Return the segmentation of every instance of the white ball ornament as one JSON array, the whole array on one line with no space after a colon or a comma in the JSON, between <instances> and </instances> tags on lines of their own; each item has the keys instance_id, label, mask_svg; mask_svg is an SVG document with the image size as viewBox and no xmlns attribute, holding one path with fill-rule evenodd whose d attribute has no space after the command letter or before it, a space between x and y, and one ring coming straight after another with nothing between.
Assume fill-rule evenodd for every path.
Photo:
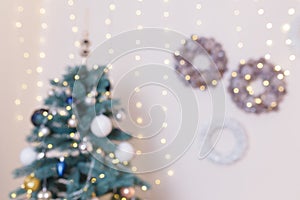
<instances>
[{"instance_id":1,"label":"white ball ornament","mask_svg":"<svg viewBox=\"0 0 300 200\"><path fill-rule=\"evenodd\" d=\"M107 116L103 115L99 115L94 118L91 124L91 129L92 133L98 137L105 137L110 134L110 133L112 130L112 123L110 119Z\"/></svg>"},{"instance_id":2,"label":"white ball ornament","mask_svg":"<svg viewBox=\"0 0 300 200\"><path fill-rule=\"evenodd\" d=\"M86 97L85 99L85 103L88 105L93 105L97 102L96 101L95 97Z\"/></svg>"},{"instance_id":3,"label":"white ball ornament","mask_svg":"<svg viewBox=\"0 0 300 200\"><path fill-rule=\"evenodd\" d=\"M29 165L34 161L37 159L37 155L38 155L36 151L35 151L33 147L28 147L24 148L21 152L20 156L20 160L23 165Z\"/></svg>"},{"instance_id":4,"label":"white ball ornament","mask_svg":"<svg viewBox=\"0 0 300 200\"><path fill-rule=\"evenodd\" d=\"M46 136L50 134L50 129L46 127L42 127L39 132L39 136L41 137Z\"/></svg>"},{"instance_id":5,"label":"white ball ornament","mask_svg":"<svg viewBox=\"0 0 300 200\"><path fill-rule=\"evenodd\" d=\"M77 120L72 118L68 120L68 123L69 127L74 128L78 127L77 126Z\"/></svg>"},{"instance_id":6,"label":"white ball ornament","mask_svg":"<svg viewBox=\"0 0 300 200\"><path fill-rule=\"evenodd\" d=\"M132 159L135 153L134 154L134 149L130 143L126 142L121 142L118 146L115 152L115 155L116 157L120 162L129 161Z\"/></svg>"}]
</instances>

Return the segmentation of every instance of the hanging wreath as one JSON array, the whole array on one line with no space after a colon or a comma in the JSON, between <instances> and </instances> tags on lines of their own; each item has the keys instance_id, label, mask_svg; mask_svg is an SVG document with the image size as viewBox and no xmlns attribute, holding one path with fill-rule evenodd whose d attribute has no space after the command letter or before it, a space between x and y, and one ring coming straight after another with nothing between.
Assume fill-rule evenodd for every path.
<instances>
[{"instance_id":1,"label":"hanging wreath","mask_svg":"<svg viewBox=\"0 0 300 200\"><path fill-rule=\"evenodd\" d=\"M221 44L216 41L212 38L199 37L193 34L190 40L185 41L184 46L178 51L174 52L175 64L175 68L190 85L195 88L200 88L200 90L205 90L209 86L216 86L223 75L227 70L227 59L225 51L223 49ZM203 56L207 57L209 61L208 68L204 69L203 70L203 66L197 66L197 62L196 64L195 61L198 56Z\"/></svg>"},{"instance_id":2,"label":"hanging wreath","mask_svg":"<svg viewBox=\"0 0 300 200\"><path fill-rule=\"evenodd\" d=\"M242 159L246 153L248 146L248 137L244 128L239 122L234 119L228 118L224 120L224 123L220 123L219 121L212 123L214 124L208 125L208 124L202 129L200 137L201 142L203 145L201 150L206 153L205 159L206 158L214 163L218 164L227 165L232 164ZM218 144L218 140L215 139L217 134L224 134L223 130L227 130L233 135L235 142L233 149L229 153L225 153L219 150L215 150ZM213 128L209 128L210 125ZM217 138L221 138L220 136Z\"/></svg>"},{"instance_id":3,"label":"hanging wreath","mask_svg":"<svg viewBox=\"0 0 300 200\"><path fill-rule=\"evenodd\" d=\"M273 111L278 109L278 105L283 99L286 93L286 88L285 77L288 73L288 71L283 71L279 65L274 65L263 58L256 60L250 60L244 63L241 63L237 71L232 72L232 76L230 81L229 90L231 94L233 100L237 106L247 112L255 113L259 114L260 113ZM256 83L257 88L254 88L254 83ZM261 92L254 91L256 90L261 90Z\"/></svg>"}]
</instances>

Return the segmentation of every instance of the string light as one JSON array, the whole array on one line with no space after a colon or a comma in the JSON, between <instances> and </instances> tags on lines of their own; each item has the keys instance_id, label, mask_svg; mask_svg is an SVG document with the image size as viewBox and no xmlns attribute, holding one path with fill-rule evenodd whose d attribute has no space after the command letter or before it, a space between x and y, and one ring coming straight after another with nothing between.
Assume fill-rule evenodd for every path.
<instances>
[{"instance_id":1,"label":"string light","mask_svg":"<svg viewBox=\"0 0 300 200\"><path fill-rule=\"evenodd\" d=\"M108 39L112 38L111 37L111 34L109 33L107 33L105 37Z\"/></svg>"},{"instance_id":2,"label":"string light","mask_svg":"<svg viewBox=\"0 0 300 200\"><path fill-rule=\"evenodd\" d=\"M169 65L170 64L170 60L169 59L165 59L164 62L164 64Z\"/></svg>"},{"instance_id":3,"label":"string light","mask_svg":"<svg viewBox=\"0 0 300 200\"><path fill-rule=\"evenodd\" d=\"M47 29L48 27L49 26L45 23L41 23L42 30L43 29Z\"/></svg>"},{"instance_id":4,"label":"string light","mask_svg":"<svg viewBox=\"0 0 300 200\"><path fill-rule=\"evenodd\" d=\"M172 170L168 170L167 174L169 175L167 176L173 176L174 175L174 171Z\"/></svg>"},{"instance_id":5,"label":"string light","mask_svg":"<svg viewBox=\"0 0 300 200\"><path fill-rule=\"evenodd\" d=\"M74 1L72 0L68 0L68 4L69 6L73 6L74 5Z\"/></svg>"},{"instance_id":6,"label":"string light","mask_svg":"<svg viewBox=\"0 0 300 200\"><path fill-rule=\"evenodd\" d=\"M167 140L164 138L163 137L160 141L161 144L166 144Z\"/></svg>"},{"instance_id":7,"label":"string light","mask_svg":"<svg viewBox=\"0 0 300 200\"><path fill-rule=\"evenodd\" d=\"M116 5L114 4L110 4L109 7L110 10L113 11L116 9Z\"/></svg>"},{"instance_id":8,"label":"string light","mask_svg":"<svg viewBox=\"0 0 300 200\"><path fill-rule=\"evenodd\" d=\"M136 120L136 121L138 124L142 124L143 123L143 119L140 117L139 116Z\"/></svg>"},{"instance_id":9,"label":"string light","mask_svg":"<svg viewBox=\"0 0 300 200\"><path fill-rule=\"evenodd\" d=\"M16 22L15 24L16 28L22 28L22 23L20 22Z\"/></svg>"},{"instance_id":10,"label":"string light","mask_svg":"<svg viewBox=\"0 0 300 200\"><path fill-rule=\"evenodd\" d=\"M16 116L16 119L19 121L21 121L25 118L23 116L19 114L19 115Z\"/></svg>"},{"instance_id":11,"label":"string light","mask_svg":"<svg viewBox=\"0 0 300 200\"><path fill-rule=\"evenodd\" d=\"M142 107L142 103L141 102L137 102L136 105L137 108L141 108Z\"/></svg>"},{"instance_id":12,"label":"string light","mask_svg":"<svg viewBox=\"0 0 300 200\"><path fill-rule=\"evenodd\" d=\"M282 28L283 33L285 33L289 31L290 29L290 24L287 24L287 23L283 25Z\"/></svg>"},{"instance_id":13,"label":"string light","mask_svg":"<svg viewBox=\"0 0 300 200\"><path fill-rule=\"evenodd\" d=\"M264 9L260 9L257 11L259 15L263 15L264 13Z\"/></svg>"},{"instance_id":14,"label":"string light","mask_svg":"<svg viewBox=\"0 0 300 200\"><path fill-rule=\"evenodd\" d=\"M155 182L156 185L158 185L162 182L158 179L156 179Z\"/></svg>"},{"instance_id":15,"label":"string light","mask_svg":"<svg viewBox=\"0 0 300 200\"><path fill-rule=\"evenodd\" d=\"M21 100L19 99L17 99L13 102L15 102L15 105L20 105L21 104Z\"/></svg>"},{"instance_id":16,"label":"string light","mask_svg":"<svg viewBox=\"0 0 300 200\"><path fill-rule=\"evenodd\" d=\"M23 83L21 86L21 88L22 90L26 90L28 88L27 84Z\"/></svg>"},{"instance_id":17,"label":"string light","mask_svg":"<svg viewBox=\"0 0 300 200\"><path fill-rule=\"evenodd\" d=\"M141 10L136 10L136 15L139 16L142 14Z\"/></svg>"},{"instance_id":18,"label":"string light","mask_svg":"<svg viewBox=\"0 0 300 200\"><path fill-rule=\"evenodd\" d=\"M241 32L242 31L242 27L240 26L236 26L236 30L237 32Z\"/></svg>"},{"instance_id":19,"label":"string light","mask_svg":"<svg viewBox=\"0 0 300 200\"><path fill-rule=\"evenodd\" d=\"M111 19L107 18L106 20L105 18L105 23L106 25L110 25L111 23Z\"/></svg>"},{"instance_id":20,"label":"string light","mask_svg":"<svg viewBox=\"0 0 300 200\"><path fill-rule=\"evenodd\" d=\"M168 125L167 122L163 122L162 126L163 128L167 128Z\"/></svg>"},{"instance_id":21,"label":"string light","mask_svg":"<svg viewBox=\"0 0 300 200\"><path fill-rule=\"evenodd\" d=\"M43 52L40 52L39 55L40 58L45 58L46 56L47 55Z\"/></svg>"},{"instance_id":22,"label":"string light","mask_svg":"<svg viewBox=\"0 0 300 200\"><path fill-rule=\"evenodd\" d=\"M70 20L72 21L76 19L76 16L74 14L70 14L69 17Z\"/></svg>"},{"instance_id":23,"label":"string light","mask_svg":"<svg viewBox=\"0 0 300 200\"><path fill-rule=\"evenodd\" d=\"M288 15L294 15L296 11L294 8L290 8L289 10L288 8Z\"/></svg>"},{"instance_id":24,"label":"string light","mask_svg":"<svg viewBox=\"0 0 300 200\"><path fill-rule=\"evenodd\" d=\"M271 56L268 52L267 54L264 55L266 56L264 56L266 60L268 60L272 57Z\"/></svg>"},{"instance_id":25,"label":"string light","mask_svg":"<svg viewBox=\"0 0 300 200\"><path fill-rule=\"evenodd\" d=\"M168 15L170 15L168 11L165 11L163 14L163 16L166 18L170 16Z\"/></svg>"},{"instance_id":26,"label":"string light","mask_svg":"<svg viewBox=\"0 0 300 200\"><path fill-rule=\"evenodd\" d=\"M24 52L23 55L23 57L27 59L28 57L29 59L30 54L28 52Z\"/></svg>"},{"instance_id":27,"label":"string light","mask_svg":"<svg viewBox=\"0 0 300 200\"><path fill-rule=\"evenodd\" d=\"M289 60L292 61L294 61L296 58L296 56L292 54L292 55L289 56Z\"/></svg>"},{"instance_id":28,"label":"string light","mask_svg":"<svg viewBox=\"0 0 300 200\"><path fill-rule=\"evenodd\" d=\"M21 6L18 6L17 9L18 12L23 12L24 10L25 9Z\"/></svg>"},{"instance_id":29,"label":"string light","mask_svg":"<svg viewBox=\"0 0 300 200\"><path fill-rule=\"evenodd\" d=\"M269 39L269 40L266 41L266 45L268 46L272 46L273 42L273 41Z\"/></svg>"},{"instance_id":30,"label":"string light","mask_svg":"<svg viewBox=\"0 0 300 200\"><path fill-rule=\"evenodd\" d=\"M290 39L286 39L285 42L286 45L291 45L292 44L292 40Z\"/></svg>"},{"instance_id":31,"label":"string light","mask_svg":"<svg viewBox=\"0 0 300 200\"><path fill-rule=\"evenodd\" d=\"M196 20L196 25L198 26L202 25L202 21L200 20Z\"/></svg>"},{"instance_id":32,"label":"string light","mask_svg":"<svg viewBox=\"0 0 300 200\"><path fill-rule=\"evenodd\" d=\"M137 61L141 60L141 57L139 55L135 55L135 60Z\"/></svg>"},{"instance_id":33,"label":"string light","mask_svg":"<svg viewBox=\"0 0 300 200\"><path fill-rule=\"evenodd\" d=\"M266 26L267 29L271 29L273 27L272 23L267 23Z\"/></svg>"},{"instance_id":34,"label":"string light","mask_svg":"<svg viewBox=\"0 0 300 200\"><path fill-rule=\"evenodd\" d=\"M234 10L234 15L236 16L240 15L240 11L238 10Z\"/></svg>"},{"instance_id":35,"label":"string light","mask_svg":"<svg viewBox=\"0 0 300 200\"><path fill-rule=\"evenodd\" d=\"M72 28L72 32L75 33L79 32L78 31L78 27L77 26L73 26Z\"/></svg>"},{"instance_id":36,"label":"string light","mask_svg":"<svg viewBox=\"0 0 300 200\"><path fill-rule=\"evenodd\" d=\"M44 15L46 12L45 8L40 8L39 12L40 12L41 15Z\"/></svg>"},{"instance_id":37,"label":"string light","mask_svg":"<svg viewBox=\"0 0 300 200\"><path fill-rule=\"evenodd\" d=\"M163 96L165 96L169 93L165 90L163 90L162 93Z\"/></svg>"},{"instance_id":38,"label":"string light","mask_svg":"<svg viewBox=\"0 0 300 200\"><path fill-rule=\"evenodd\" d=\"M237 46L239 47L237 48L243 48L244 44L242 42L238 42Z\"/></svg>"}]
</instances>

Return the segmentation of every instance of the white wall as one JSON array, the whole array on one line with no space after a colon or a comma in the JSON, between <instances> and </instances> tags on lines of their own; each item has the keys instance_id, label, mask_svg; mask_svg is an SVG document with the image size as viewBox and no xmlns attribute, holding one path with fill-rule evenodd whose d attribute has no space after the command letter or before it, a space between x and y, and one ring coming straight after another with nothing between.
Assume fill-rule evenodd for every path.
<instances>
[{"instance_id":1,"label":"white wall","mask_svg":"<svg viewBox=\"0 0 300 200\"><path fill-rule=\"evenodd\" d=\"M223 44L229 58L228 66L230 71L235 70L240 59L258 58L268 53L271 55L271 61L291 71L291 75L288 79L288 93L280 107L280 111L261 115L247 114L237 108L226 92L226 115L239 120L247 130L250 146L244 159L234 165L226 166L219 166L206 161L196 159L199 145L196 141L182 158L172 165L157 172L143 175L154 187L143 196L148 199L202 199L206 200L233 199L271 199L276 200L287 199L294 200L299 199L300 159L297 153L300 149L297 122L300 98L297 77L300 54L285 45L285 41L292 33L282 33L281 26L286 23L293 24L292 29L297 28L298 48L300 44L299 0L262 0L198 1L194 0L182 1L169 0L143 1L76 1L72 7L65 1L33 1L29 2L13 1L1 2L0 10L3 16L0 20L1 34L0 52L2 64L1 91L5 100L1 103L2 142L0 146L1 168L0 199L7 199L7 193L23 181L21 180L12 181L11 171L20 165L18 158L20 150L26 146L25 139L31 128L30 119L32 111L42 103L35 100L37 95L45 96L48 86L47 80L63 73L64 66L79 63L78 49L74 46L74 42L81 39L82 30L86 27L84 12L89 11L89 30L94 48L105 40L106 33L110 33L114 36L122 32L134 29L139 25L146 27L168 27L188 36L194 33L215 38ZM172 56L155 52L142 51L124 56L123 61L115 64L110 76L115 84L124 74L139 65L151 62L163 63L166 58L171 60ZM168 126L162 133L167 139L175 136L178 115L171 112L177 105L173 98L169 95L167 116ZM203 109L212 102L208 93L195 92ZM154 103L149 100L152 94L136 97L145 105ZM199 118L202 124L211 113L206 109ZM150 122L143 111L135 110L135 116L145 116L145 123ZM162 146L159 140L147 145L153 148ZM296 15L288 16L288 8L296 8ZM16 21L21 21L23 26L20 30L14 27ZM227 87L230 73L226 73L223 84ZM109 12L110 3L117 5L115 11ZM152 97L156 101L163 100L156 92ZM36 73L37 66L43 66L43 74ZM43 60L38 57L40 51L45 52L46 56ZM28 51L31 56L27 59L23 59L23 53ZM291 53L296 55L296 61L288 60ZM43 81L44 86L40 88L36 87L37 81ZM75 21L68 20L71 13L77 16ZM77 26L80 30L76 33L72 33L72 26ZM109 26L104 23L106 18L110 18L112 22ZM18 5L25 7L23 12L17 12ZM270 47L265 44L270 38L274 44ZM39 8L45 8L46 12L43 16L39 12ZM23 83L29 85L27 90L20 89ZM14 100L21 99L21 106L16 106ZM162 180L160 185L153 184L156 178ZM47 23L47 30L41 29L41 23ZM25 42L20 44L17 37L24 37ZM17 115L23 115L24 119L20 121L16 120ZM202 7L199 11L195 8L197 3L201 3ZM269 31L266 27L267 22L274 26ZM236 26L242 26L242 32L236 32ZM257 11L264 8L264 14L260 16ZM167 172L173 169L174 175L170 177ZM240 49L236 45L240 42L245 46ZM141 10L141 16L136 16L136 10ZM197 20L203 21L200 26L195 25ZM32 74L27 75L26 70L31 68ZM239 16L234 15L234 10L239 10ZM164 17L163 12L169 12L169 17ZM142 58L138 61L134 60L136 55ZM292 23L298 17L298 24ZM40 42L40 37L44 37L44 42ZM75 59L69 59L71 53Z\"/></svg>"}]
</instances>

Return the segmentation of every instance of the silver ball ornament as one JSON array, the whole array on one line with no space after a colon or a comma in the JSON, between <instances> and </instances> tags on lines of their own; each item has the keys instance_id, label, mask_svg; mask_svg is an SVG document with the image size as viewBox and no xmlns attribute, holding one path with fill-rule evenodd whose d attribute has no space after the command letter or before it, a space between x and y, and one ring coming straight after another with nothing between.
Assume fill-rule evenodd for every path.
<instances>
[{"instance_id":1,"label":"silver ball ornament","mask_svg":"<svg viewBox=\"0 0 300 200\"><path fill-rule=\"evenodd\" d=\"M69 127L74 128L78 127L77 126L77 120L72 118L68 120L68 123Z\"/></svg>"},{"instance_id":2,"label":"silver ball ornament","mask_svg":"<svg viewBox=\"0 0 300 200\"><path fill-rule=\"evenodd\" d=\"M54 89L50 89L48 92L49 97L50 96L53 96L55 93Z\"/></svg>"},{"instance_id":3,"label":"silver ball ornament","mask_svg":"<svg viewBox=\"0 0 300 200\"><path fill-rule=\"evenodd\" d=\"M84 141L79 144L79 149L82 154L86 154L92 151L93 149L92 145L91 143L87 141Z\"/></svg>"},{"instance_id":4,"label":"silver ball ornament","mask_svg":"<svg viewBox=\"0 0 300 200\"><path fill-rule=\"evenodd\" d=\"M119 120L119 122L124 120L126 117L125 111L122 109L115 111L114 113L114 117L118 122Z\"/></svg>"},{"instance_id":5,"label":"silver ball ornament","mask_svg":"<svg viewBox=\"0 0 300 200\"><path fill-rule=\"evenodd\" d=\"M96 99L93 97L86 97L85 99L85 103L88 105L94 105L96 103Z\"/></svg>"},{"instance_id":6,"label":"silver ball ornament","mask_svg":"<svg viewBox=\"0 0 300 200\"><path fill-rule=\"evenodd\" d=\"M133 198L135 194L135 189L132 187L125 187L120 189L121 196L127 198L127 199L129 198Z\"/></svg>"},{"instance_id":7,"label":"silver ball ornament","mask_svg":"<svg viewBox=\"0 0 300 200\"><path fill-rule=\"evenodd\" d=\"M112 128L112 123L109 117L106 116L102 114L100 115L95 117L92 122L90 127L93 134L98 137L105 137L110 134L110 131L111 133L113 126Z\"/></svg>"},{"instance_id":8,"label":"silver ball ornament","mask_svg":"<svg viewBox=\"0 0 300 200\"><path fill-rule=\"evenodd\" d=\"M52 197L52 193L51 192L46 189L48 188L43 188L37 195L38 200L50 200Z\"/></svg>"},{"instance_id":9,"label":"silver ball ornament","mask_svg":"<svg viewBox=\"0 0 300 200\"><path fill-rule=\"evenodd\" d=\"M115 151L115 155L116 157L120 162L129 161L133 158L135 154L133 146L130 143L126 142L121 142L117 147L117 149Z\"/></svg>"},{"instance_id":10,"label":"silver ball ornament","mask_svg":"<svg viewBox=\"0 0 300 200\"><path fill-rule=\"evenodd\" d=\"M41 160L42 159L46 157L46 153L45 152L41 152L37 155L37 159Z\"/></svg>"},{"instance_id":11,"label":"silver ball ornament","mask_svg":"<svg viewBox=\"0 0 300 200\"><path fill-rule=\"evenodd\" d=\"M70 88L66 88L65 90L65 94L69 96L73 95L72 94L72 92Z\"/></svg>"},{"instance_id":12,"label":"silver ball ornament","mask_svg":"<svg viewBox=\"0 0 300 200\"><path fill-rule=\"evenodd\" d=\"M91 96L96 97L98 94L97 89L94 89L90 92Z\"/></svg>"},{"instance_id":13,"label":"silver ball ornament","mask_svg":"<svg viewBox=\"0 0 300 200\"><path fill-rule=\"evenodd\" d=\"M46 136L50 134L50 129L46 127L42 127L39 132L39 136L42 137Z\"/></svg>"}]
</instances>

